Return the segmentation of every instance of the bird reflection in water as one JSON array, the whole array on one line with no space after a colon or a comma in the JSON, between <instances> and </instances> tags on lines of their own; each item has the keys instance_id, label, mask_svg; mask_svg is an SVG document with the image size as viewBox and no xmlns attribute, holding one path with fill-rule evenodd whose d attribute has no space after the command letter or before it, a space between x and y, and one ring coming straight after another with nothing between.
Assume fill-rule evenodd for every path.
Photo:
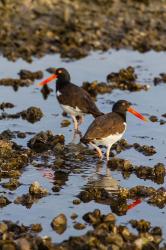
<instances>
[{"instance_id":1,"label":"bird reflection in water","mask_svg":"<svg viewBox=\"0 0 166 250\"><path fill-rule=\"evenodd\" d=\"M120 186L118 181L112 177L110 169L107 166L105 172L105 173L106 174L102 173L103 166L102 168L102 163L100 160L97 164L96 168L96 172L93 176L89 178L89 180L87 184L87 187L93 186L91 187L98 189L103 189L109 193L118 193L119 189Z\"/></svg>"},{"instance_id":2,"label":"bird reflection in water","mask_svg":"<svg viewBox=\"0 0 166 250\"><path fill-rule=\"evenodd\" d=\"M103 190L109 195L95 199L96 202L101 204L110 205L111 211L120 216L125 215L128 211L132 209L141 203L142 201L141 199L137 199L133 201L130 203L127 202L127 199L120 199L118 195L121 189L121 187L119 184L118 180L112 177L111 172L109 167L106 167L105 173L106 174L102 173L102 163L103 162L99 161L96 168L96 172L89 180L86 186L86 188L90 189L92 188L96 194L96 190Z\"/></svg>"}]
</instances>

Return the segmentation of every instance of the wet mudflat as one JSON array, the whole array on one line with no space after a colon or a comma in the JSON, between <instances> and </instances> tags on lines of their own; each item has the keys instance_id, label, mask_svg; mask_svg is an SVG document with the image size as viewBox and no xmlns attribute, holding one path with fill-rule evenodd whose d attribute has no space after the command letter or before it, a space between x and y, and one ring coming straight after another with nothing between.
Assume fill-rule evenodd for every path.
<instances>
[{"instance_id":1,"label":"wet mudflat","mask_svg":"<svg viewBox=\"0 0 166 250\"><path fill-rule=\"evenodd\" d=\"M71 74L73 82L81 86L83 82L91 82L96 80L100 82L106 82L107 75L112 72L118 72L121 68L133 67L137 76L136 82L147 86L147 90L135 91L131 92L113 88L112 93L98 94L96 100L98 107L104 112L111 111L113 102L119 99L125 99L131 101L136 108L148 118L156 116L155 122L144 123L129 115L127 116L128 128L124 137L131 146L127 149L120 146L115 147L113 159L119 158L131 161L118 163L111 160L107 167L105 160L99 162L93 150L87 150L84 146L79 144L79 135L73 143L73 124L66 127L61 127L62 120L71 119L62 116L62 111L57 102L54 90L54 82L48 86L53 89L45 100L36 84L41 80L35 80L27 87L21 87L16 90L11 86L1 86L1 103L11 103L15 106L7 105L8 109L4 108L1 113L0 133L8 129L14 133L7 132L11 141L21 145L22 149L9 144L5 147L9 150L4 152L2 156L9 153L17 160L19 152L25 156L19 160L20 167L18 175L12 176L10 167L2 164L1 175L1 194L9 200L8 206L1 198L1 220L10 220L27 226L40 223L43 229L38 235L52 237L53 242L61 242L71 236L84 235L94 224L87 215L83 220L82 215L95 209L99 209L103 215L113 212L116 216L117 224L126 225L132 230L129 221L143 219L151 222L152 227L159 226L163 232L163 238L166 238L165 215L165 193L164 172L166 159L165 148L166 119L162 115L166 113L165 98L165 84L161 82L158 86L154 84L154 78L165 72L166 58L164 52L149 52L145 54L123 50L118 51L110 51L106 53L94 53L83 59L70 63L62 61L59 56L55 55L46 56L39 60L35 58L31 65L20 59L14 63L0 57L0 72L1 78L20 78L17 74L22 69L37 71L41 70L46 78L49 74L46 69L53 66L67 68ZM14 117L5 115L17 114L30 107L37 107L41 109L43 116L39 115L36 122L22 117ZM61 218L64 223L63 227L57 228L51 220L63 212L66 218ZM42 149L39 153L35 150L39 147L34 138L39 132L48 130L52 131L44 135L40 135L40 145ZM92 120L92 116L86 116L84 125L80 128L83 134ZM36 193L33 185L36 180L44 189ZM5 185L10 179L15 180L14 185ZM144 222L142 228L146 231L149 224ZM154 146L146 151L143 145ZM43 144L48 143L49 147L43 150ZM62 133L64 137L53 137ZM160 196L160 200L156 200L156 194ZM157 163L163 163L156 169ZM26 145L32 137L31 144ZM106 220L97 215L101 221ZM141 165L147 167L142 169Z\"/></svg>"}]
</instances>

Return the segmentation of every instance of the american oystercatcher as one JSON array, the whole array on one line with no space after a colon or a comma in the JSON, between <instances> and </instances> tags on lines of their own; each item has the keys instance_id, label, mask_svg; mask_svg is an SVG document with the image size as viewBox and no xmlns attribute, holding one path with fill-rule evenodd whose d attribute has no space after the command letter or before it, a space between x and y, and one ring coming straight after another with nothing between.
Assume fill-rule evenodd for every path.
<instances>
[{"instance_id":1,"label":"american oystercatcher","mask_svg":"<svg viewBox=\"0 0 166 250\"><path fill-rule=\"evenodd\" d=\"M134 109L131 107L131 103L125 100L119 100L113 105L112 112L110 113L104 114L98 117L92 122L84 136L81 138L81 142L85 144L89 144L94 147L97 151L99 157L101 158L103 157L101 149L97 146L102 145L106 147L107 147L106 157L108 162L109 158L110 150L113 144L122 138L122 137L125 132L127 126L126 121L126 113L127 111L131 113L144 121L147 121L145 117L144 117Z\"/></svg>"},{"instance_id":2,"label":"american oystercatcher","mask_svg":"<svg viewBox=\"0 0 166 250\"><path fill-rule=\"evenodd\" d=\"M56 95L59 103L62 108L65 112L71 116L74 122L74 126L75 130L78 130L78 125L79 125L83 122L83 118L85 114L90 114L94 116L95 117L97 117L103 114L97 107L95 103L93 101L89 93L82 88L70 82L70 75L68 71L66 69L62 68L57 68L55 72L56 73L52 75L48 78L38 84L38 86L43 86L48 83L54 79L58 79L56 81ZM77 121L77 117L79 117L79 124Z\"/></svg>"}]
</instances>

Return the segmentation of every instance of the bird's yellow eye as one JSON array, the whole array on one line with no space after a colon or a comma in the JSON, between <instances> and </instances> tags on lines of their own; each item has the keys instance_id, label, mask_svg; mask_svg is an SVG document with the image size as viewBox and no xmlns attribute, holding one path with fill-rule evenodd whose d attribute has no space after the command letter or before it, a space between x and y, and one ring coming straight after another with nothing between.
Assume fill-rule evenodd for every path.
<instances>
[{"instance_id":1,"label":"bird's yellow eye","mask_svg":"<svg viewBox=\"0 0 166 250\"><path fill-rule=\"evenodd\" d=\"M62 70L59 70L58 73L61 74L62 72Z\"/></svg>"}]
</instances>

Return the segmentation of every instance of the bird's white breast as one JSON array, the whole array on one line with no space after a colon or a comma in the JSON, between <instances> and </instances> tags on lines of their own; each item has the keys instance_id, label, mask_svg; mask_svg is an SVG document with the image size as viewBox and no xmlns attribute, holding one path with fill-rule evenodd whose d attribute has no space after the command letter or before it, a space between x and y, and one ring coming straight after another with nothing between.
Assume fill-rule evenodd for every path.
<instances>
[{"instance_id":1,"label":"bird's white breast","mask_svg":"<svg viewBox=\"0 0 166 250\"><path fill-rule=\"evenodd\" d=\"M94 140L94 143L97 145L102 145L108 147L110 147L119 140L120 140L125 132L127 125L124 121L125 128L123 132L122 133L118 133L111 135L110 135L99 140Z\"/></svg>"},{"instance_id":2,"label":"bird's white breast","mask_svg":"<svg viewBox=\"0 0 166 250\"><path fill-rule=\"evenodd\" d=\"M72 115L76 116L83 115L83 113L77 106L74 108L68 105L66 105L60 104L60 105L65 112Z\"/></svg>"},{"instance_id":3,"label":"bird's white breast","mask_svg":"<svg viewBox=\"0 0 166 250\"><path fill-rule=\"evenodd\" d=\"M59 96L63 94L58 90L56 93L57 96Z\"/></svg>"}]
</instances>

